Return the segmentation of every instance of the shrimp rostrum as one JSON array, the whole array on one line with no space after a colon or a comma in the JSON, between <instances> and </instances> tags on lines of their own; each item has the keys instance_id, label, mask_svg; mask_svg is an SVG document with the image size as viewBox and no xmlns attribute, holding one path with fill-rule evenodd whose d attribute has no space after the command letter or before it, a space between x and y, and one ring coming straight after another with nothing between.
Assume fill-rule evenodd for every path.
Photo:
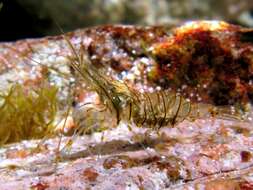
<instances>
[{"instance_id":1,"label":"shrimp rostrum","mask_svg":"<svg viewBox=\"0 0 253 190\"><path fill-rule=\"evenodd\" d=\"M129 85L124 81L112 79L91 63L88 57L83 49L77 50L74 47L68 39L65 39L71 48L73 55L70 59L71 66L78 72L81 77L81 80L87 85L91 91L95 91L99 98L101 104L86 103L84 107L86 107L86 117L84 116L83 120L88 128L84 129L86 133L90 128L94 128L94 125L100 125L100 121L110 120L108 117L114 118L115 126L109 121L109 127L116 126L121 121L125 121L128 123L132 123L139 127L143 127L155 129L158 129L164 126L173 126L185 119L191 120L198 117L218 115L225 113L223 108L221 109L210 105L192 104L190 100L184 97L180 93L176 93L168 90L149 92L141 92ZM89 118L89 112L95 112L96 117L94 118ZM104 127L99 126L99 130L104 130ZM99 116L104 115L103 119L97 116L99 113ZM91 114L91 117L95 116Z\"/></svg>"},{"instance_id":2,"label":"shrimp rostrum","mask_svg":"<svg viewBox=\"0 0 253 190\"><path fill-rule=\"evenodd\" d=\"M91 91L95 91L99 97L101 104L95 105L85 104L85 106L95 109L97 111L104 112L109 111L115 119L116 124L123 120L123 121L134 122L137 126L154 127L159 127L167 125L174 125L185 118L189 113L191 109L190 101L184 98L179 94L172 93L168 91L146 92L141 92L124 82L124 81L112 79L94 66L89 60L87 56L84 52L84 50L79 50L83 52L78 52L72 45L67 38L67 41L72 50L74 56L70 58L71 66L78 72L82 79ZM91 111L91 109L86 110Z\"/></svg>"}]
</instances>

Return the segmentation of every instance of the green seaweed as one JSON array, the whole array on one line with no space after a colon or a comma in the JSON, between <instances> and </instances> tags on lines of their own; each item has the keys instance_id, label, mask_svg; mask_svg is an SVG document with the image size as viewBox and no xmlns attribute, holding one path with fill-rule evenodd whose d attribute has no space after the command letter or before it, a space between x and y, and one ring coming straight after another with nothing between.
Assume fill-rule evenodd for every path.
<instances>
[{"instance_id":1,"label":"green seaweed","mask_svg":"<svg viewBox=\"0 0 253 190\"><path fill-rule=\"evenodd\" d=\"M58 104L57 95L58 90L55 86L37 88L29 91L20 85L17 84L12 86L10 90L6 93L0 94L0 145L8 143L17 142L26 139L35 139L42 138L53 132L54 127L54 123L56 116L58 108Z\"/></svg>"}]
</instances>

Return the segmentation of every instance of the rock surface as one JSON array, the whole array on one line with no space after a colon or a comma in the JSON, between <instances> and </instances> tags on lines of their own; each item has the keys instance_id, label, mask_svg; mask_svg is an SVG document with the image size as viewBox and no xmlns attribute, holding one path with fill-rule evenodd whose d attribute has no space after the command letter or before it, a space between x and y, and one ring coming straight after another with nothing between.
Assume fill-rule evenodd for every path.
<instances>
[{"instance_id":1,"label":"rock surface","mask_svg":"<svg viewBox=\"0 0 253 190\"><path fill-rule=\"evenodd\" d=\"M101 134L96 133L91 136L83 136L75 140L70 152L64 152L62 160L56 162L55 158L56 154L55 150L59 139L52 139L45 141L39 150L34 149L38 142L32 141L25 141L18 144L14 144L1 149L0 162L1 167L0 178L1 185L0 188L4 190L15 189L113 189L188 189L194 188L231 190L229 189L242 189L247 190L253 188L253 168L252 145L253 141L252 134L252 128L250 124L241 122L212 119L197 120L193 123L185 121L174 128L164 128L162 138L153 133L148 133L149 137L145 137L144 141L133 142L133 135L144 133L145 129L134 129L135 133L129 132L126 126L122 125L118 128L110 131L105 131L105 139L101 143ZM67 139L63 139L64 144Z\"/></svg>"},{"instance_id":2,"label":"rock surface","mask_svg":"<svg viewBox=\"0 0 253 190\"><path fill-rule=\"evenodd\" d=\"M0 147L0 189L110 189L209 189L253 189L253 183L253 133L251 117L244 121L236 119L219 118L214 113L213 117L198 118L194 121L186 120L172 127L162 127L159 132L132 126L132 132L123 121L115 128L99 133L95 133L74 138L64 137L61 144L61 152L57 152L59 138L53 138L42 141L25 141ZM201 21L203 22L190 22L178 28L170 29L163 27L104 26L75 31L66 35L71 42L77 53L84 49L92 63L100 70L105 70L107 74L116 80L120 79L132 84L133 88L145 91L169 88L173 91L181 90L182 95L190 98L193 103L210 103L218 105L234 105L252 102L252 78L253 72L252 51L252 30L220 22ZM76 102L80 102L84 99L82 86L75 74L69 67L69 60L73 55L63 36L59 36L33 40L25 40L12 43L0 43L0 86L2 91L17 82L22 83L27 89L46 83L60 87L61 91L59 95L64 105L70 88ZM199 96L191 96L191 92L195 94ZM194 83L190 79L197 79Z\"/></svg>"},{"instance_id":3,"label":"rock surface","mask_svg":"<svg viewBox=\"0 0 253 190\"><path fill-rule=\"evenodd\" d=\"M252 39L253 33L252 29L248 29L218 21L199 21L195 22L189 22L177 28L169 28L161 26L154 27L114 26L110 25L91 28L76 31L67 35L74 48L77 53L85 52L90 60L98 69L104 68L106 74L111 76L114 79L126 81L139 90L150 91L158 89L171 89L179 92L191 100L219 105L234 105L240 103L251 101L253 94L252 80L253 76L253 61L252 57L253 51ZM9 83L18 82L29 85L38 85L43 79L64 89L73 83L74 78L69 78L72 74L69 68L69 61L74 55L63 36L57 36L34 40L23 40L13 43L4 43L0 44L0 61L1 83L0 88L6 88Z\"/></svg>"}]
</instances>

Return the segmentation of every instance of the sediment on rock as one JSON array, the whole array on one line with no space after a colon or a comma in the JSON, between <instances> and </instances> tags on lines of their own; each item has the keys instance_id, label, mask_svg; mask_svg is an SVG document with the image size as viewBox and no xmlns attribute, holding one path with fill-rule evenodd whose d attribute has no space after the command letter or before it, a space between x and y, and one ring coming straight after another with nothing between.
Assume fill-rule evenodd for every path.
<instances>
[{"instance_id":1,"label":"sediment on rock","mask_svg":"<svg viewBox=\"0 0 253 190\"><path fill-rule=\"evenodd\" d=\"M144 127L138 128L132 122L131 131L127 123L120 122L118 126L101 132L86 134L74 138L70 137L63 137L59 153L57 149L59 140L57 137L44 140L38 146L38 141L26 141L1 147L0 156L0 189L64 189L166 189L189 189L193 188L218 189L248 189L252 188L253 161L252 156L252 124L249 117L246 121L235 118L218 117L211 113L209 117L192 120L185 120L174 125L161 127L159 131L153 131ZM201 21L197 22L189 22L177 28L168 28L161 26L154 27L116 26L102 26L80 30L65 35L79 54L83 49L96 69L104 71L111 79L124 81L133 89L145 92L168 89L189 99L192 103L211 104L215 106L233 106L243 112L246 106L251 105L253 90L252 84L253 70L253 59L252 29L244 28L222 22L212 21ZM27 89L45 84L58 86L60 90L59 98L62 102L62 110L66 109L67 98L72 97L74 106L93 96L81 82L76 72L69 66L69 61L73 55L63 35L38 39L24 40L12 43L0 43L0 90L6 90L14 83L19 82Z\"/></svg>"}]
</instances>

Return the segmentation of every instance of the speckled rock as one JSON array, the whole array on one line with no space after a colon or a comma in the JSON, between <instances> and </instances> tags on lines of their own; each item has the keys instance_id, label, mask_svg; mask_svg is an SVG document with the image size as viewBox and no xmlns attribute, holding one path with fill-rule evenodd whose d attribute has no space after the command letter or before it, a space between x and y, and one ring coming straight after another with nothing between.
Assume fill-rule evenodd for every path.
<instances>
[{"instance_id":1,"label":"speckled rock","mask_svg":"<svg viewBox=\"0 0 253 190\"><path fill-rule=\"evenodd\" d=\"M71 189L191 189L195 188L228 190L233 189L252 189L253 160L252 149L253 142L251 116L246 122L239 119L218 117L212 115L204 118L196 118L192 121L187 119L173 126L166 126L157 131L153 131L143 127L138 128L133 125L130 131L127 124L122 121L117 127L106 130L101 133L93 133L74 138L63 137L59 152L58 146L59 138L53 138L42 141L23 141L19 143L7 145L0 148L0 189ZM225 99L221 104L230 105L238 103L249 103L252 98L252 29L244 28L222 22L210 21L189 22L179 28L169 29L165 27L103 26L85 29L65 34L77 51L85 49L91 62L98 69L105 69L107 74L113 79L128 81L135 89L146 91L170 88L175 91L179 89L191 92L191 87L195 85L201 100L188 94L182 94L197 102L219 104L210 91L219 89L225 83L229 88L222 92ZM28 89L33 86L38 86L45 82L60 87L62 102L66 101L70 88L76 102L80 101L84 92L80 83L74 83L78 78L69 66L69 61L73 55L63 36L57 36L34 40L25 40L12 43L0 43L0 78L2 90L16 82L23 84ZM197 74L195 84L189 79L191 72ZM164 85L164 81L159 79L172 80ZM200 71L205 71L206 75L202 75ZM203 83L208 85L206 91ZM187 83L188 87L180 88Z\"/></svg>"}]
</instances>

